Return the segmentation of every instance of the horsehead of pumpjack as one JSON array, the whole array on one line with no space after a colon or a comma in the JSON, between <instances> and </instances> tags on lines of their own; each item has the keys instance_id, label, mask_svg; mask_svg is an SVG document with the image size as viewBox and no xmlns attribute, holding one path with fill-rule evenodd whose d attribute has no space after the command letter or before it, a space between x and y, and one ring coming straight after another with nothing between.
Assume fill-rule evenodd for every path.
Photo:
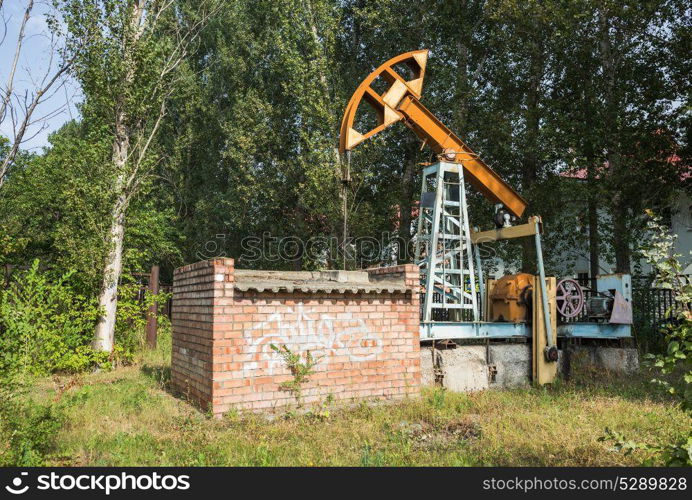
<instances>
[{"instance_id":1,"label":"horsehead of pumpjack","mask_svg":"<svg viewBox=\"0 0 692 500\"><path fill-rule=\"evenodd\" d=\"M521 217L528 203L458 137L437 118L420 102L429 51L424 49L404 53L392 58L377 68L364 79L353 94L345 110L340 129L340 153L348 152L357 145L397 122L401 121L415 133L441 160L462 165L466 179L488 199L496 205L495 225L507 226L510 217ZM364 103L376 113L377 124L369 130L356 130L359 110ZM377 82L383 91L376 90L372 85Z\"/></svg>"}]
</instances>

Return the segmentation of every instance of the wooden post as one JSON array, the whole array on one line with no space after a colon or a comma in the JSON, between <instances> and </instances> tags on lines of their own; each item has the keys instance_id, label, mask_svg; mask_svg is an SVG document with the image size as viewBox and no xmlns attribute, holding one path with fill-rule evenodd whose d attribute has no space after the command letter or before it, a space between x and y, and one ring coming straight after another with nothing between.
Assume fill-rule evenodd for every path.
<instances>
[{"instance_id":1,"label":"wooden post","mask_svg":"<svg viewBox=\"0 0 692 500\"><path fill-rule=\"evenodd\" d=\"M149 308L147 313L146 334L147 344L149 348L154 349L157 343L157 316L158 302L154 302ZM151 268L148 290L152 295L158 295L159 291L159 266L154 264Z\"/></svg>"},{"instance_id":2,"label":"wooden post","mask_svg":"<svg viewBox=\"0 0 692 500\"><path fill-rule=\"evenodd\" d=\"M540 276L534 276L533 282L532 333L533 358L532 363L533 381L534 385L539 386L553 382L557 378L558 370L558 363L547 361L545 355L545 349L549 344L546 334L546 324L544 320L546 313L543 308L540 286L541 281ZM557 328L556 283L556 277L549 277L545 279L545 284L548 297L548 309L552 333L556 336Z\"/></svg>"}]
</instances>

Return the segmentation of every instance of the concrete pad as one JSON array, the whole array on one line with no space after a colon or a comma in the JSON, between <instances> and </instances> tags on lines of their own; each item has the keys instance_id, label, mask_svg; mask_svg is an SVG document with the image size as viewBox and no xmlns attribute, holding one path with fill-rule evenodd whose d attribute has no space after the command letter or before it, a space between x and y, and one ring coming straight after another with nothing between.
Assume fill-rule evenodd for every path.
<instances>
[{"instance_id":1,"label":"concrete pad","mask_svg":"<svg viewBox=\"0 0 692 500\"><path fill-rule=\"evenodd\" d=\"M492 388L520 387L530 385L532 368L531 359L531 344L492 344L487 347L487 360L485 346L459 346L454 349L436 349L440 369L443 376L442 385L451 391L462 392L469 392ZM566 350L559 350L558 367L560 373L568 375L572 372L579 374L579 367L604 370L625 375L635 373L640 369L637 348L621 348L598 346L571 346ZM432 348L428 346L421 346L421 363L422 385L435 385L435 369L432 358ZM489 379L491 366L496 370L494 381Z\"/></svg>"},{"instance_id":2,"label":"concrete pad","mask_svg":"<svg viewBox=\"0 0 692 500\"><path fill-rule=\"evenodd\" d=\"M384 292L393 293L406 293L412 291L407 287L404 276L398 275L372 275L362 271L342 271L338 270L330 271L279 271L245 270L239 269L234 271L234 288L243 291L254 291L261 292L265 291L295 293L293 292L314 293L318 292L337 293L380 293Z\"/></svg>"},{"instance_id":3,"label":"concrete pad","mask_svg":"<svg viewBox=\"0 0 692 500\"><path fill-rule=\"evenodd\" d=\"M495 367L496 372L494 378L490 383L490 387L517 387L529 385L532 371L531 348L530 344L497 344L488 346L488 364Z\"/></svg>"},{"instance_id":4,"label":"concrete pad","mask_svg":"<svg viewBox=\"0 0 692 500\"><path fill-rule=\"evenodd\" d=\"M443 375L443 386L452 391L459 392L472 392L489 388L488 374L488 370L486 358L486 346L459 346L454 349L447 349L439 350L440 360L440 365Z\"/></svg>"},{"instance_id":5,"label":"concrete pad","mask_svg":"<svg viewBox=\"0 0 692 500\"><path fill-rule=\"evenodd\" d=\"M313 272L313 278L328 281L333 281L343 283L369 283L369 273L362 271L329 270L325 271Z\"/></svg>"},{"instance_id":6,"label":"concrete pad","mask_svg":"<svg viewBox=\"0 0 692 500\"><path fill-rule=\"evenodd\" d=\"M637 348L625 348L597 347L595 353L595 357L596 365L604 369L615 373L628 374L632 374L639 371L639 360Z\"/></svg>"},{"instance_id":7,"label":"concrete pad","mask_svg":"<svg viewBox=\"0 0 692 500\"><path fill-rule=\"evenodd\" d=\"M639 371L639 360L637 348L626 348L610 347L591 345L593 346L571 346L565 350L564 361L563 366L561 371L567 375L576 370L577 374L580 367L595 369L606 370L613 373L626 375L635 373Z\"/></svg>"}]
</instances>

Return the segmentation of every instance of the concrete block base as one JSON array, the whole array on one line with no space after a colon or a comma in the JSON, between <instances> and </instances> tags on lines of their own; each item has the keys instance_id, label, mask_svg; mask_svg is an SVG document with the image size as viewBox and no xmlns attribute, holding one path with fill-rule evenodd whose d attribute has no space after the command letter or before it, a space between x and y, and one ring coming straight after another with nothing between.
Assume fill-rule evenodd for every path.
<instances>
[{"instance_id":1,"label":"concrete block base","mask_svg":"<svg viewBox=\"0 0 692 500\"><path fill-rule=\"evenodd\" d=\"M635 373L639 371L639 360L637 348L627 348L607 347L591 345L592 346L571 346L563 351L563 360L561 368L562 373L568 376L578 374L578 370L581 368L611 372L616 374L627 375Z\"/></svg>"},{"instance_id":2,"label":"concrete block base","mask_svg":"<svg viewBox=\"0 0 692 500\"><path fill-rule=\"evenodd\" d=\"M464 346L463 348L447 349L438 351L440 369L444 386L453 391L458 392L472 392L489 388L489 377L485 346Z\"/></svg>"},{"instance_id":3,"label":"concrete block base","mask_svg":"<svg viewBox=\"0 0 692 500\"><path fill-rule=\"evenodd\" d=\"M442 386L456 392L471 392L491 388L504 388L528 386L531 382L532 365L530 344L511 344L472 345L461 345L451 349L435 349L433 362L433 351L430 345L421 345L421 368L423 385L435 385L438 378ZM618 348L593 345L576 347L571 346L565 351L560 350L559 365L560 373L568 376L574 373L576 366L622 374L631 374L640 370L637 348Z\"/></svg>"},{"instance_id":4,"label":"concrete block base","mask_svg":"<svg viewBox=\"0 0 692 500\"><path fill-rule=\"evenodd\" d=\"M531 347L530 344L498 344L498 345L488 345L488 362L491 372L491 387L517 387L529 385L532 371Z\"/></svg>"}]
</instances>

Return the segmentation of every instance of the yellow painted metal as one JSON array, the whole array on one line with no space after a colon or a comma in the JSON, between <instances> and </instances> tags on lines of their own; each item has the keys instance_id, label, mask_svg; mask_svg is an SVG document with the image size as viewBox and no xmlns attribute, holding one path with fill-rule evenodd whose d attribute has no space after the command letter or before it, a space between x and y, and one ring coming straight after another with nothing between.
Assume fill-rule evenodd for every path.
<instances>
[{"instance_id":1,"label":"yellow painted metal","mask_svg":"<svg viewBox=\"0 0 692 500\"><path fill-rule=\"evenodd\" d=\"M487 319L492 317L494 313L492 306L492 301L490 297L496 283L496 279L488 279L486 282L486 292L484 297L484 301L482 305L483 309L483 313L482 317Z\"/></svg>"},{"instance_id":2,"label":"yellow painted metal","mask_svg":"<svg viewBox=\"0 0 692 500\"><path fill-rule=\"evenodd\" d=\"M510 322L517 323L525 323L531 320L530 314L532 302L527 298L531 296L531 288L533 285L533 275L525 273L510 275L505 275L495 282L493 288L489 293L492 306L492 315L488 317L488 321Z\"/></svg>"},{"instance_id":3,"label":"yellow painted metal","mask_svg":"<svg viewBox=\"0 0 692 500\"><path fill-rule=\"evenodd\" d=\"M510 227L471 233L471 239L473 244L477 244L502 240L536 235L536 221L538 221L542 232L542 222L539 216L531 216L528 223Z\"/></svg>"},{"instance_id":4,"label":"yellow painted metal","mask_svg":"<svg viewBox=\"0 0 692 500\"><path fill-rule=\"evenodd\" d=\"M450 161L463 164L465 179L486 197L494 203L502 203L512 215L520 217L526 208L527 202L458 137L438 119L413 96L406 96L402 101L397 109L405 116L407 125L430 146L435 153L442 156L445 161Z\"/></svg>"},{"instance_id":5,"label":"yellow painted metal","mask_svg":"<svg viewBox=\"0 0 692 500\"><path fill-rule=\"evenodd\" d=\"M532 362L533 383L538 386L551 383L557 378L558 370L558 363L545 360L545 349L547 345L543 308L541 299L540 280L539 276L534 276L533 291L532 346L533 351ZM553 332L557 331L556 277L547 277L544 286L547 286L547 291L551 322L551 328Z\"/></svg>"},{"instance_id":6,"label":"yellow painted metal","mask_svg":"<svg viewBox=\"0 0 692 500\"><path fill-rule=\"evenodd\" d=\"M420 99L429 50L418 50L404 53L392 58L373 71L358 87L352 96L347 106L342 120L340 134L340 149L341 153L351 149L364 140L376 134L397 121L402 120L403 116L396 109L403 96L410 94ZM378 125L371 130L360 133L354 129L354 122L358 108L364 99L376 112L378 116ZM393 68L401 63L409 67L413 74L413 79L407 81ZM382 96L370 87L374 81L380 77L389 87Z\"/></svg>"},{"instance_id":7,"label":"yellow painted metal","mask_svg":"<svg viewBox=\"0 0 692 500\"><path fill-rule=\"evenodd\" d=\"M351 149L364 140L378 133L394 123L402 120L436 153L445 161L458 163L463 166L466 179L485 196L494 203L502 203L510 213L518 217L522 215L527 205L526 201L514 190L457 136L420 103L423 82L428 55L427 49L405 53L391 59L372 72L358 87L349 101L341 123L340 140L340 149L342 153ZM369 131L359 132L353 127L357 111L362 101L366 102L375 110L378 120L378 125ZM412 78L407 80L398 73L395 68L404 63L411 70ZM381 95L370 86L380 77L387 84L387 88Z\"/></svg>"}]
</instances>

